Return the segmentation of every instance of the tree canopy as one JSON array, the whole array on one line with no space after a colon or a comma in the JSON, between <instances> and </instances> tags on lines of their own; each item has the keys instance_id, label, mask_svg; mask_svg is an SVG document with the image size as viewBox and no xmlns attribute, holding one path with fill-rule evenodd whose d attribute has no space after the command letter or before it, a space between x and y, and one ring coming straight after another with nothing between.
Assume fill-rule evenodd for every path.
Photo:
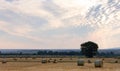
<instances>
[{"instance_id":1,"label":"tree canopy","mask_svg":"<svg viewBox=\"0 0 120 71\"><path fill-rule=\"evenodd\" d=\"M95 43L91 41L87 41L89 42L82 43L81 46L81 53L86 56L86 57L91 58L95 55L96 55L98 49L98 45Z\"/></svg>"}]
</instances>

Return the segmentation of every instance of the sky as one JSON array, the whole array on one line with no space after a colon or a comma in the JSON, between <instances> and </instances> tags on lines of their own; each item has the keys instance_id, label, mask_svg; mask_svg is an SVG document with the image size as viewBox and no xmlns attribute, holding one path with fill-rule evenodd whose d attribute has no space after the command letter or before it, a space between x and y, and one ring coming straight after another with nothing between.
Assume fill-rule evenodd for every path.
<instances>
[{"instance_id":1,"label":"sky","mask_svg":"<svg viewBox=\"0 0 120 71\"><path fill-rule=\"evenodd\" d=\"M92 41L98 44L99 48L102 49L120 47L120 0L0 0L0 49L79 49L81 44L88 41Z\"/></svg>"}]
</instances>

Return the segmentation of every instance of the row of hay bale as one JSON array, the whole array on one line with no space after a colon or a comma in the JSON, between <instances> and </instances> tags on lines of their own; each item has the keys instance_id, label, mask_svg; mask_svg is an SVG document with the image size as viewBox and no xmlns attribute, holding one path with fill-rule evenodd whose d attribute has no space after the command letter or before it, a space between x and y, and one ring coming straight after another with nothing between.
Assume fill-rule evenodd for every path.
<instances>
[{"instance_id":1,"label":"row of hay bale","mask_svg":"<svg viewBox=\"0 0 120 71\"><path fill-rule=\"evenodd\" d=\"M52 63L50 62L55 63L59 62L55 59L53 61L52 59L46 60L48 59L42 59L41 62L42 64L47 63Z\"/></svg>"},{"instance_id":2,"label":"row of hay bale","mask_svg":"<svg viewBox=\"0 0 120 71\"><path fill-rule=\"evenodd\" d=\"M101 60L97 60L94 62L94 66L97 67L103 67L103 61ZM80 66L84 66L85 63L84 60L81 59L77 61L77 65ZM91 63L91 61L89 60L87 61Z\"/></svg>"}]
</instances>

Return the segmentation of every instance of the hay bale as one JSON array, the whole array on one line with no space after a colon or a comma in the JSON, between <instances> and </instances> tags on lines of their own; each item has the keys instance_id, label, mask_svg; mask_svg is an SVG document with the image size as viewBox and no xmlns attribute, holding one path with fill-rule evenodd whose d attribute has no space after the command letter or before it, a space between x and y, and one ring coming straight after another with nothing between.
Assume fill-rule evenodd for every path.
<instances>
[{"instance_id":1,"label":"hay bale","mask_svg":"<svg viewBox=\"0 0 120 71\"><path fill-rule=\"evenodd\" d=\"M47 63L47 60L46 59L42 59L41 62L41 63L45 64L43 63Z\"/></svg>"},{"instance_id":2,"label":"hay bale","mask_svg":"<svg viewBox=\"0 0 120 71\"><path fill-rule=\"evenodd\" d=\"M64 59L60 58L59 61L60 59L60 61Z\"/></svg>"},{"instance_id":3,"label":"hay bale","mask_svg":"<svg viewBox=\"0 0 120 71\"><path fill-rule=\"evenodd\" d=\"M106 59L103 58L102 60L104 61Z\"/></svg>"},{"instance_id":4,"label":"hay bale","mask_svg":"<svg viewBox=\"0 0 120 71\"><path fill-rule=\"evenodd\" d=\"M34 57L32 57L32 59L37 59Z\"/></svg>"},{"instance_id":5,"label":"hay bale","mask_svg":"<svg viewBox=\"0 0 120 71\"><path fill-rule=\"evenodd\" d=\"M48 59L51 60L52 60L52 58Z\"/></svg>"},{"instance_id":6,"label":"hay bale","mask_svg":"<svg viewBox=\"0 0 120 71\"><path fill-rule=\"evenodd\" d=\"M98 68L103 67L103 61L101 60L96 60L94 63L94 64L96 68L98 67L100 67Z\"/></svg>"},{"instance_id":7,"label":"hay bale","mask_svg":"<svg viewBox=\"0 0 120 71\"><path fill-rule=\"evenodd\" d=\"M84 60L80 59L77 61L77 65L80 66L84 66Z\"/></svg>"},{"instance_id":8,"label":"hay bale","mask_svg":"<svg viewBox=\"0 0 120 71\"><path fill-rule=\"evenodd\" d=\"M50 60L46 61L49 63L52 61Z\"/></svg>"},{"instance_id":9,"label":"hay bale","mask_svg":"<svg viewBox=\"0 0 120 71\"><path fill-rule=\"evenodd\" d=\"M71 60L73 60L72 56L70 59Z\"/></svg>"},{"instance_id":10,"label":"hay bale","mask_svg":"<svg viewBox=\"0 0 120 71\"><path fill-rule=\"evenodd\" d=\"M118 63L117 59L114 63Z\"/></svg>"},{"instance_id":11,"label":"hay bale","mask_svg":"<svg viewBox=\"0 0 120 71\"><path fill-rule=\"evenodd\" d=\"M57 63L57 60L55 59L54 58L53 63Z\"/></svg>"},{"instance_id":12,"label":"hay bale","mask_svg":"<svg viewBox=\"0 0 120 71\"><path fill-rule=\"evenodd\" d=\"M8 61L2 60L2 64L6 64L7 62Z\"/></svg>"},{"instance_id":13,"label":"hay bale","mask_svg":"<svg viewBox=\"0 0 120 71\"><path fill-rule=\"evenodd\" d=\"M47 63L53 62L52 58L49 58L47 62L49 62Z\"/></svg>"},{"instance_id":14,"label":"hay bale","mask_svg":"<svg viewBox=\"0 0 120 71\"><path fill-rule=\"evenodd\" d=\"M15 58L12 59L15 61L17 61L17 59Z\"/></svg>"},{"instance_id":15,"label":"hay bale","mask_svg":"<svg viewBox=\"0 0 120 71\"><path fill-rule=\"evenodd\" d=\"M88 62L88 63L92 63L89 59Z\"/></svg>"}]
</instances>

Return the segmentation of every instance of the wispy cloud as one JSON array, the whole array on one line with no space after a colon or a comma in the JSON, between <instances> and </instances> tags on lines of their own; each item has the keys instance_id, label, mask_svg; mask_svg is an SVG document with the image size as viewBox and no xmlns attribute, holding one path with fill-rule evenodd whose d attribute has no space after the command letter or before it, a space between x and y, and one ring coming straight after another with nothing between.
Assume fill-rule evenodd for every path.
<instances>
[{"instance_id":1,"label":"wispy cloud","mask_svg":"<svg viewBox=\"0 0 120 71\"><path fill-rule=\"evenodd\" d=\"M119 25L120 19L120 1L118 0L63 0L15 0L0 0L0 31L6 33L1 33L4 35L9 36L14 36L17 41L16 44L18 44L18 49L20 44L21 45L26 45L20 47L25 48L30 48L34 47L39 48L75 48L79 48L79 44L85 41L91 40L96 42L99 43L100 47L102 48L119 47L120 37L117 35L120 35L120 23ZM9 47L5 45L4 46L5 42L9 42L12 41L12 43L9 43L12 49L12 47L17 47L17 45L13 46L14 41L8 38L9 39L4 39L0 40L1 42L4 41L4 44L0 46L0 48L4 47L9 48ZM27 40L24 44L25 40L21 41L19 38L23 38Z\"/></svg>"}]
</instances>

